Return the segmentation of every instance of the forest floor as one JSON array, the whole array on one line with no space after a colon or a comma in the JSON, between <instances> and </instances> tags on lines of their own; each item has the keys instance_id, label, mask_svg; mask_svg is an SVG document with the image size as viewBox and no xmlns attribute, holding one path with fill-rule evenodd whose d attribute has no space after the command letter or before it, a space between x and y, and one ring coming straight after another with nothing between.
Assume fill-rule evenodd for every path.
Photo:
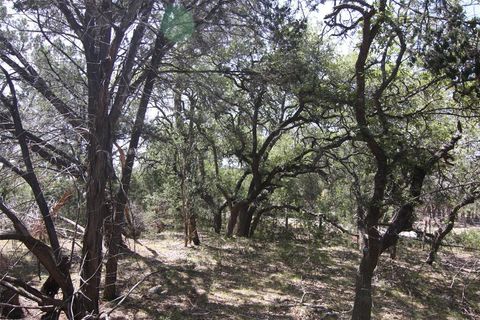
<instances>
[{"instance_id":1,"label":"forest floor","mask_svg":"<svg viewBox=\"0 0 480 320\"><path fill-rule=\"evenodd\" d=\"M169 231L152 238L127 243L132 252L121 257L119 269L120 287L124 299L119 306L111 302L103 304L102 309L116 308L110 313L110 319L300 319L348 319L352 308L354 279L360 256L355 244L348 238L337 237L321 241L293 240L226 239L212 234L201 234L202 245L198 247L184 247L182 233ZM397 248L397 260L391 260L388 255L382 256L374 281L374 319L480 319L480 260L478 251L465 252L455 248L443 248L434 267L423 264L427 253L420 242L403 239ZM30 271L32 282L39 282L33 266ZM36 318L33 310L29 312L31 319Z\"/></svg>"},{"instance_id":2,"label":"forest floor","mask_svg":"<svg viewBox=\"0 0 480 320\"><path fill-rule=\"evenodd\" d=\"M121 285L124 292L141 282L123 303L121 308L114 315L131 319L349 319L353 298L353 285L360 256L355 244L348 238L337 238L323 241L226 239L215 235L202 235L202 246L184 248L182 233L166 232L153 239L144 239L137 243L129 243L134 253L121 261ZM403 241L398 247L397 260L393 261L386 254L381 261L375 279L374 304L373 315L377 319L480 319L480 262L477 254L444 247L437 262L433 267L423 264L427 251L422 249L422 244L414 241Z\"/></svg>"}]
</instances>

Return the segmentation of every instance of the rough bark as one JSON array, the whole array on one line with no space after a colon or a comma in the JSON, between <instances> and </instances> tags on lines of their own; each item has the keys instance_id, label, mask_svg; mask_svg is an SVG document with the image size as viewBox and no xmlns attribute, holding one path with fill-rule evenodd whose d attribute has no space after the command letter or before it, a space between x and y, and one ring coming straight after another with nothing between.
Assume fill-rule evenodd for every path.
<instances>
[{"instance_id":1,"label":"rough bark","mask_svg":"<svg viewBox=\"0 0 480 320\"><path fill-rule=\"evenodd\" d=\"M246 214L246 213L248 209L249 205L248 201L244 200L242 200L235 203L230 207L230 215L227 227L226 235L228 236L232 236L234 232L238 220L241 213Z\"/></svg>"},{"instance_id":2,"label":"rough bark","mask_svg":"<svg viewBox=\"0 0 480 320\"><path fill-rule=\"evenodd\" d=\"M252 224L253 215L255 208L251 205L249 206L243 206L240 211L239 209L238 218L238 222L236 235L240 237L249 237L251 236L250 232L250 228Z\"/></svg>"},{"instance_id":3,"label":"rough bark","mask_svg":"<svg viewBox=\"0 0 480 320\"><path fill-rule=\"evenodd\" d=\"M221 233L222 223L222 209L219 209L214 212L214 216L213 221L214 229L215 233L219 234Z\"/></svg>"},{"instance_id":4,"label":"rough bark","mask_svg":"<svg viewBox=\"0 0 480 320\"><path fill-rule=\"evenodd\" d=\"M113 220L111 234L112 236L109 243L109 252L106 265L106 272L104 298L107 300L114 300L117 296L116 283L117 279L118 257L122 241L121 236L124 228L125 212L127 203L136 151L143 131L143 126L148 105L155 82L156 76L156 70L166 50L165 47L167 43L166 39L160 34L157 38L155 46L155 53L152 59L143 91L132 132L125 163L122 169L122 176L120 186L116 195L112 220Z\"/></svg>"},{"instance_id":5,"label":"rough bark","mask_svg":"<svg viewBox=\"0 0 480 320\"><path fill-rule=\"evenodd\" d=\"M262 211L257 211L253 218L250 228L248 237L253 237L254 234L257 229L263 213ZM286 218L285 224L286 222L286 227L288 227L288 216L286 215L285 220Z\"/></svg>"},{"instance_id":6,"label":"rough bark","mask_svg":"<svg viewBox=\"0 0 480 320\"><path fill-rule=\"evenodd\" d=\"M355 117L360 133L374 158L376 163L376 173L374 179L373 194L370 199L367 206L367 212L364 223L368 235L368 239L363 248L363 255L357 275L354 306L351 319L358 320L370 319L371 315L372 301L372 278L378 259L380 252L379 235L375 225L382 215L381 207L384 197L387 180L388 169L387 164L387 157L384 151L371 132L367 121L366 112L366 103L365 90L366 82L365 78L366 68L366 63L371 45L378 31L381 20L380 18L372 27L371 20L376 12L374 9L367 12L361 12L363 15L362 40L356 62L355 66L356 88L356 100L354 106ZM385 1L381 1L381 7L385 8Z\"/></svg>"},{"instance_id":7,"label":"rough bark","mask_svg":"<svg viewBox=\"0 0 480 320\"><path fill-rule=\"evenodd\" d=\"M85 31L81 38L85 51L87 66L88 92L88 162L86 196L86 211L87 219L83 241L82 255L83 263L80 284L82 293L84 297L83 302L85 309L95 315L99 315L99 296L102 262L103 223L108 214L108 209L106 205L106 185L113 173L111 158L113 142L112 137L112 124L108 116L109 102L109 87L115 55L110 56L110 48L112 33L110 22L112 18L111 3L107 2L100 9L92 4L86 6L85 17Z\"/></svg>"},{"instance_id":8,"label":"rough bark","mask_svg":"<svg viewBox=\"0 0 480 320\"><path fill-rule=\"evenodd\" d=\"M195 215L190 213L185 218L185 247L193 242L196 246L200 245L200 239L198 234L196 221L196 217Z\"/></svg>"}]
</instances>

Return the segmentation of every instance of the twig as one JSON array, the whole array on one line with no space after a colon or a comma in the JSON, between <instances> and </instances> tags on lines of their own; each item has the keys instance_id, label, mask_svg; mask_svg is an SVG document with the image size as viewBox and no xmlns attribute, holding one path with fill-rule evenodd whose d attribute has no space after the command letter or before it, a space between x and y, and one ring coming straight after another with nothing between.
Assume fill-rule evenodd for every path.
<instances>
[{"instance_id":1,"label":"twig","mask_svg":"<svg viewBox=\"0 0 480 320\"><path fill-rule=\"evenodd\" d=\"M102 318L102 316L107 319L108 319L110 314L119 307L128 296L142 283L149 277L160 272L161 271L155 271L145 276L133 286L130 289L127 293L120 297L119 297L113 301L121 299L120 300L118 303L107 312L103 312L103 315L99 318Z\"/></svg>"},{"instance_id":2,"label":"twig","mask_svg":"<svg viewBox=\"0 0 480 320\"><path fill-rule=\"evenodd\" d=\"M56 306L52 305L48 305L34 306L26 306L13 304L5 303L0 303L0 306L7 307L15 308L28 309L41 309L39 310L53 308Z\"/></svg>"}]
</instances>

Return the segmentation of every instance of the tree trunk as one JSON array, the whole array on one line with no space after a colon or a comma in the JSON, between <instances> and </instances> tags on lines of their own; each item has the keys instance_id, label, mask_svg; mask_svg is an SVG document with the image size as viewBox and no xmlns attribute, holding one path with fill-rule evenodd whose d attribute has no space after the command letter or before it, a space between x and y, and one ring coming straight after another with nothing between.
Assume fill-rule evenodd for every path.
<instances>
[{"instance_id":1,"label":"tree trunk","mask_svg":"<svg viewBox=\"0 0 480 320\"><path fill-rule=\"evenodd\" d=\"M124 219L123 215L116 212L116 208L112 213L111 219L110 230L110 238L108 242L109 251L108 252L108 256L105 268L105 286L103 295L104 299L109 301L113 300L118 297L116 290L116 286L118 266L118 256L120 251L120 247L122 242L122 231L124 227Z\"/></svg>"},{"instance_id":2,"label":"tree trunk","mask_svg":"<svg viewBox=\"0 0 480 320\"><path fill-rule=\"evenodd\" d=\"M238 223L236 235L240 237L249 237L250 235L250 229L252 222L253 215L253 211L254 211L252 207L249 208L248 204L241 207L238 214Z\"/></svg>"},{"instance_id":3,"label":"tree trunk","mask_svg":"<svg viewBox=\"0 0 480 320\"><path fill-rule=\"evenodd\" d=\"M185 246L186 246L192 242L196 245L200 245L200 241L197 229L196 222L196 218L194 214L187 214L189 215L185 217Z\"/></svg>"},{"instance_id":4,"label":"tree trunk","mask_svg":"<svg viewBox=\"0 0 480 320\"><path fill-rule=\"evenodd\" d=\"M359 270L357 274L356 283L355 294L354 307L352 315L352 320L371 320L372 296L372 282L373 270L371 270L371 265L370 259L368 255L364 255L362 259L361 264Z\"/></svg>"},{"instance_id":5,"label":"tree trunk","mask_svg":"<svg viewBox=\"0 0 480 320\"><path fill-rule=\"evenodd\" d=\"M83 301L86 310L95 314L99 314L99 293L102 263L102 251L103 231L102 233L103 221L108 213L105 203L105 194L106 182L108 178L107 173L109 170L107 154L112 154L103 148L99 148L94 151L93 161L91 161L91 166L87 191L87 225L83 241L83 247L82 254L84 261L83 267L81 273L81 281L82 292L86 298Z\"/></svg>"},{"instance_id":6,"label":"tree trunk","mask_svg":"<svg viewBox=\"0 0 480 320\"><path fill-rule=\"evenodd\" d=\"M377 240L379 236L378 232L375 229L371 228L371 232L369 232L369 237L368 244L363 247L363 254L357 275L356 280L355 297L354 306L352 314L352 320L371 320L372 296L372 283L373 273L376 267L381 251L381 243Z\"/></svg>"},{"instance_id":7,"label":"tree trunk","mask_svg":"<svg viewBox=\"0 0 480 320\"><path fill-rule=\"evenodd\" d=\"M99 295L102 264L103 223L108 214L108 209L106 205L106 187L112 173L112 124L109 118L110 94L109 88L110 78L113 66L113 61L108 52L112 32L109 27L108 14L109 7L107 4L101 11L106 14L97 16L90 6L84 16L93 22L85 32L83 42L85 50L88 84L88 165L86 189L86 213L87 219L83 241L82 256L83 262L80 281L82 303L86 311L94 316L99 315ZM102 25L102 43L97 49L95 44L98 39L96 28Z\"/></svg>"},{"instance_id":8,"label":"tree trunk","mask_svg":"<svg viewBox=\"0 0 480 320\"><path fill-rule=\"evenodd\" d=\"M109 245L108 243L109 251L106 267L106 272L104 298L111 301L117 297L116 286L118 262L118 256L122 244L122 240L121 236L124 228L125 217L124 216L127 203L136 151L138 146L143 129L145 117L148 105L154 86L156 78L156 71L161 60L166 52L159 50L168 46L168 42L163 35L158 35L155 44L155 53L151 59L150 70L147 74L143 91L136 116L132 132L126 159L122 169L121 185L116 195L116 200L113 220L112 223L112 235Z\"/></svg>"},{"instance_id":9,"label":"tree trunk","mask_svg":"<svg viewBox=\"0 0 480 320\"><path fill-rule=\"evenodd\" d=\"M226 203L219 207L214 199L214 197L207 191L203 191L200 195L202 199L206 202L209 208L213 213L213 226L215 233L220 234L222 225L222 213L224 209L227 205L227 203Z\"/></svg>"},{"instance_id":10,"label":"tree trunk","mask_svg":"<svg viewBox=\"0 0 480 320\"><path fill-rule=\"evenodd\" d=\"M196 222L196 215L191 215L190 218L191 237L191 238L193 242L196 246L200 245L200 239L199 237L198 230Z\"/></svg>"},{"instance_id":11,"label":"tree trunk","mask_svg":"<svg viewBox=\"0 0 480 320\"><path fill-rule=\"evenodd\" d=\"M479 194L473 193L473 194L465 196L463 200L453 208L449 214L447 224L439 228L435 233L435 237L432 241L430 250L429 255L425 263L432 265L435 259L436 255L443 240L452 230L456 221L459 211L466 205L474 203L479 196Z\"/></svg>"},{"instance_id":12,"label":"tree trunk","mask_svg":"<svg viewBox=\"0 0 480 320\"><path fill-rule=\"evenodd\" d=\"M52 298L59 292L60 286L55 280L53 276L49 275L47 279L43 284L41 288L41 292L48 296ZM61 262L57 266L58 270L60 270L65 275L69 274L70 270L70 259L63 255ZM47 310L43 316L42 314L41 320L51 320L58 319L60 315L60 310L56 309ZM66 313L67 315L70 313Z\"/></svg>"},{"instance_id":13,"label":"tree trunk","mask_svg":"<svg viewBox=\"0 0 480 320\"><path fill-rule=\"evenodd\" d=\"M257 228L262 215L262 212L260 211L258 211L256 215L255 215L251 224L249 233L249 237L253 237L254 234ZM288 215L286 219L286 224L288 224ZM250 209L253 210L255 209ZM252 214L253 216L253 213Z\"/></svg>"},{"instance_id":14,"label":"tree trunk","mask_svg":"<svg viewBox=\"0 0 480 320\"><path fill-rule=\"evenodd\" d=\"M236 225L238 217L238 212L236 209L235 211L233 207L232 208L230 211L230 215L227 227L226 235L227 237L231 237L233 234L234 229Z\"/></svg>"},{"instance_id":15,"label":"tree trunk","mask_svg":"<svg viewBox=\"0 0 480 320\"><path fill-rule=\"evenodd\" d=\"M108 80L100 77L100 68L107 69L111 61L106 61L100 65L93 54L87 61L87 70L89 77L89 100L88 104L89 120L88 178L86 186L86 213L87 219L83 242L82 255L83 263L81 273L80 284L82 295L82 302L86 311L94 315L99 315L99 295L102 264L103 223L109 212L106 202L106 187L112 173L112 134L111 125L108 115L109 97Z\"/></svg>"},{"instance_id":16,"label":"tree trunk","mask_svg":"<svg viewBox=\"0 0 480 320\"><path fill-rule=\"evenodd\" d=\"M218 209L214 214L214 221L213 219L214 229L215 233L219 234L221 233L222 219L222 212L223 210Z\"/></svg>"},{"instance_id":17,"label":"tree trunk","mask_svg":"<svg viewBox=\"0 0 480 320\"><path fill-rule=\"evenodd\" d=\"M232 205L230 209L230 215L229 222L228 222L226 235L228 236L232 236L236 225L237 225L237 220L239 220L240 211L241 212L246 212L248 208L249 204L246 200L242 200Z\"/></svg>"}]
</instances>

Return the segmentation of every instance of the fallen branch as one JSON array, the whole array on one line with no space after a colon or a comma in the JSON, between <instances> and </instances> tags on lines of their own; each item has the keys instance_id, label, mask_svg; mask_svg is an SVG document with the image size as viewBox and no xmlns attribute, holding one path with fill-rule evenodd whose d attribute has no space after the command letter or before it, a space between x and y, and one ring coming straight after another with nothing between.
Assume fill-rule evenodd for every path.
<instances>
[{"instance_id":1,"label":"fallen branch","mask_svg":"<svg viewBox=\"0 0 480 320\"><path fill-rule=\"evenodd\" d=\"M4 303L0 303L0 307L18 308L23 309L39 309L52 308L56 307L53 305L33 306L27 306L12 304Z\"/></svg>"},{"instance_id":2,"label":"fallen branch","mask_svg":"<svg viewBox=\"0 0 480 320\"><path fill-rule=\"evenodd\" d=\"M62 216L57 216L59 219L72 225L76 228L77 228L83 233L85 233L85 228L79 224L74 221L71 220Z\"/></svg>"},{"instance_id":3,"label":"fallen branch","mask_svg":"<svg viewBox=\"0 0 480 320\"><path fill-rule=\"evenodd\" d=\"M439 246L446 247L459 248L470 251L479 251L480 253L480 248L471 247L460 245L444 243L442 242ZM432 244L433 240L434 239L426 239L424 240L420 238L416 238L405 236L400 235L400 238L407 240L411 240L424 242L428 244Z\"/></svg>"},{"instance_id":4,"label":"fallen branch","mask_svg":"<svg viewBox=\"0 0 480 320\"><path fill-rule=\"evenodd\" d=\"M62 306L63 302L62 300L55 299L48 296L19 279L9 276L5 275L0 278L0 284L6 288L17 293L22 296L31 300L37 303L43 307L41 308L49 308L46 304L50 304L53 306Z\"/></svg>"},{"instance_id":5,"label":"fallen branch","mask_svg":"<svg viewBox=\"0 0 480 320\"><path fill-rule=\"evenodd\" d=\"M127 293L114 300L119 300L119 302L113 307L109 310L102 313L99 318L102 319L109 319L109 315L115 310L119 307L120 307L124 300L142 283L149 277L160 272L160 270L159 270L157 271L156 271L146 275L139 281L133 286L130 289Z\"/></svg>"}]
</instances>

